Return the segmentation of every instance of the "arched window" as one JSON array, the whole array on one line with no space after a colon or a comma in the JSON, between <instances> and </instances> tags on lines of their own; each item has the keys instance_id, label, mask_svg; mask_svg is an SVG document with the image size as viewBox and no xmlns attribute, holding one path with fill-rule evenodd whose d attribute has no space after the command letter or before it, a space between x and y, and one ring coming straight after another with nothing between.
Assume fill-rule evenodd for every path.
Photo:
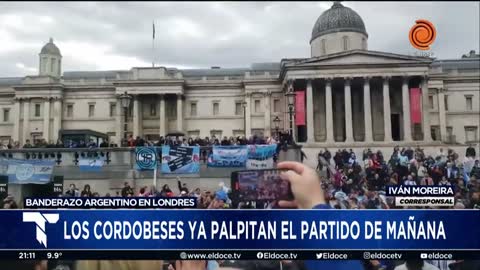
<instances>
[{"instance_id":1,"label":"arched window","mask_svg":"<svg viewBox=\"0 0 480 270\"><path fill-rule=\"evenodd\" d=\"M366 38L362 38L362 47L365 51L367 49L367 45Z\"/></svg>"},{"instance_id":2,"label":"arched window","mask_svg":"<svg viewBox=\"0 0 480 270\"><path fill-rule=\"evenodd\" d=\"M344 36L343 39L343 50L345 51L349 49L349 40L348 36Z\"/></svg>"},{"instance_id":3,"label":"arched window","mask_svg":"<svg viewBox=\"0 0 480 270\"><path fill-rule=\"evenodd\" d=\"M322 55L325 55L326 53L326 41L327 40L323 39L321 41L321 49Z\"/></svg>"}]
</instances>

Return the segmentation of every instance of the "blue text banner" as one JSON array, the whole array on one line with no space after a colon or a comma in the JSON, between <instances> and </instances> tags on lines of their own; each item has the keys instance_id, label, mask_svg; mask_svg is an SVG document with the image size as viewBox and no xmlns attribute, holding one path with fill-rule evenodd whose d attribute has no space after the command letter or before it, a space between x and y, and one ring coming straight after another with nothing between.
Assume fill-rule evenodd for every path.
<instances>
[{"instance_id":1,"label":"blue text banner","mask_svg":"<svg viewBox=\"0 0 480 270\"><path fill-rule=\"evenodd\" d=\"M2 210L0 214L0 233L3 237L0 241L0 249L90 249L94 250L109 249L180 249L184 250L207 249L333 249L403 249L440 249L445 250L480 249L480 228L475 221L480 220L480 211L476 210L310 210L34 210Z\"/></svg>"}]
</instances>

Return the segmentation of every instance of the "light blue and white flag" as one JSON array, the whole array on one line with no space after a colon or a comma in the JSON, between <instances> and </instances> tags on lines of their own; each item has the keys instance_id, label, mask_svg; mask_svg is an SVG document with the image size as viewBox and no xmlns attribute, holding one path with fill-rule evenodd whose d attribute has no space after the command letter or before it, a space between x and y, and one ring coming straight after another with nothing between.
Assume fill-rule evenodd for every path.
<instances>
[{"instance_id":1,"label":"light blue and white flag","mask_svg":"<svg viewBox=\"0 0 480 270\"><path fill-rule=\"evenodd\" d=\"M49 182L52 174L55 163L55 161L51 160L31 160L9 159L0 160L1 167L6 168L5 174L8 175L10 185L11 184L44 184Z\"/></svg>"}]
</instances>

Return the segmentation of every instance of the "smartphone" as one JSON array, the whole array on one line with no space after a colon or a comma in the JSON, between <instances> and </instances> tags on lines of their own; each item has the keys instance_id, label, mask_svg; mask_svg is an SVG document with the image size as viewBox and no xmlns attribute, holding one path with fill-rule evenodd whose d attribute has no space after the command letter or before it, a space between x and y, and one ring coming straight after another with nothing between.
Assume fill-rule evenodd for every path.
<instances>
[{"instance_id":1,"label":"smartphone","mask_svg":"<svg viewBox=\"0 0 480 270\"><path fill-rule=\"evenodd\" d=\"M293 200L293 194L291 190L290 183L280 177L280 173L286 170L270 169L263 169L261 170L245 170L232 172L231 176L232 200L236 202L259 201Z\"/></svg>"}]
</instances>

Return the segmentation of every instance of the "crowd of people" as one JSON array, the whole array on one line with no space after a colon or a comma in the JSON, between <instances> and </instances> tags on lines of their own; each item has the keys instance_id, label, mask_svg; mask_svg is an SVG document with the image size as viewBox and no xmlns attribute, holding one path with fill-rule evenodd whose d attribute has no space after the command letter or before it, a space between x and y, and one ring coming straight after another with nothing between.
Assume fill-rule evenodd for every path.
<instances>
[{"instance_id":1,"label":"crowd of people","mask_svg":"<svg viewBox=\"0 0 480 270\"><path fill-rule=\"evenodd\" d=\"M390 185L450 185L455 187L455 198L454 209L480 209L480 165L475 148L470 145L464 153L457 153L451 149L438 148L438 154L428 155L419 147L394 148L392 154L388 157L381 152L366 148L361 157L357 157L352 149L340 149L332 154L327 148L318 153L317 171L299 163L290 162L278 163L279 168L289 169L288 178L294 192L294 202L279 201L276 205L247 202L236 205L230 200L230 189L220 182L218 188L214 191L198 187L191 189L177 178L177 187L173 188L166 184L158 190L153 186L149 187L145 186L135 189L126 181L123 188L113 194L105 194L105 196L195 196L198 200L198 207L204 209L241 208L291 208L312 209L319 205L327 205L331 208L340 209L392 209L401 208L394 204L393 199L385 195L385 186ZM478 270L478 262L438 260L399 261L391 260L367 260L356 263L340 262L330 262L339 265L348 265L344 268L321 266L300 262L256 261L232 263L232 267L239 269L284 269L301 270L324 269L409 270ZM184 264L197 264L192 268L183 267L181 262L164 262L168 269L221 269L231 263L227 261L185 261ZM86 185L80 190L72 183L62 196L89 197L102 196Z\"/></svg>"},{"instance_id":2,"label":"crowd of people","mask_svg":"<svg viewBox=\"0 0 480 270\"><path fill-rule=\"evenodd\" d=\"M476 157L476 150L472 145L466 149L464 159L452 149L445 150L440 147L437 155L426 155L422 149L418 147L414 149L410 147L404 148L395 147L392 154L389 158L384 156L382 151L374 151L370 149L365 149L360 160L352 150L340 149L332 155L327 148L319 152L317 170L326 171L327 177L323 182L327 192L326 197L335 208L348 209L383 209L400 208L394 205L393 197L385 197L385 185L450 185L454 187L455 193L455 209L462 209L469 208L480 209L480 162ZM332 168L328 168L331 163Z\"/></svg>"},{"instance_id":3,"label":"crowd of people","mask_svg":"<svg viewBox=\"0 0 480 270\"><path fill-rule=\"evenodd\" d=\"M145 186L139 187L137 191L131 186L129 182L125 182L123 188L113 194L107 193L103 196L97 192L92 190L89 184L85 184L82 190L78 189L74 183L70 184L68 190L58 196L67 197L193 197L197 198L197 204L199 209L226 208L231 208L232 202L227 195L231 191L223 182L219 182L217 190L213 191L206 189L202 189L198 187L190 190L186 183L182 183L181 180L177 180L178 188L171 189L168 184L164 184L160 190L157 190L153 185L149 187Z\"/></svg>"},{"instance_id":4,"label":"crowd of people","mask_svg":"<svg viewBox=\"0 0 480 270\"><path fill-rule=\"evenodd\" d=\"M197 136L196 138L184 136L180 134L176 135L172 135L160 136L159 140L154 141L138 136L129 135L128 138L122 140L121 145L123 147L161 146L165 145L174 146L204 146L223 145L221 146L234 145L261 144L271 144L290 145L295 143L292 137L288 132L279 132L271 136L267 136L253 135L248 137L242 136L234 136L218 138L214 135L210 137L201 138ZM97 144L94 140L84 141L86 140L66 140L65 142L59 139L55 142L42 139L38 139L33 142L27 139L23 146L17 141L9 140L8 143L4 143L0 142L0 150L15 149L42 148L93 148L118 147L118 145L110 142L106 139Z\"/></svg>"}]
</instances>

